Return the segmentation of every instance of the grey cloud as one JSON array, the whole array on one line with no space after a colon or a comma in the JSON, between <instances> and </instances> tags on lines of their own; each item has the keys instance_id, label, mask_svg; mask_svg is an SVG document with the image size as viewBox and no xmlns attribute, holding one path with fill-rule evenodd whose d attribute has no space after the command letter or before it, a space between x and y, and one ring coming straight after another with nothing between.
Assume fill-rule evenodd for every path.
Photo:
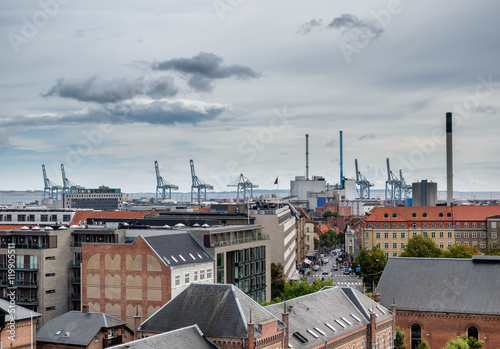
<instances>
[{"instance_id":1,"label":"grey cloud","mask_svg":"<svg viewBox=\"0 0 500 349\"><path fill-rule=\"evenodd\" d=\"M97 75L84 80L75 80L59 79L56 84L47 91L41 93L43 97L55 96L73 99L84 102L109 103L115 103L143 95L155 98L168 97L175 96L178 91L173 82L173 79L169 77L164 77L154 80L148 80L143 77L129 78L117 78L109 80L100 79Z\"/></svg>"},{"instance_id":2,"label":"grey cloud","mask_svg":"<svg viewBox=\"0 0 500 349\"><path fill-rule=\"evenodd\" d=\"M161 71L170 70L179 72L188 76L188 85L195 90L200 91L210 91L214 89L213 80L234 77L241 79L259 78L260 74L251 68L239 65L235 65L225 66L222 58L212 53L202 52L190 58L176 58L158 63L153 63L151 66L152 69Z\"/></svg>"},{"instance_id":3,"label":"grey cloud","mask_svg":"<svg viewBox=\"0 0 500 349\"><path fill-rule=\"evenodd\" d=\"M323 20L321 19L311 19L311 20L307 22L300 25L299 26L297 32L304 35L309 33L314 29L322 29L323 27Z\"/></svg>"},{"instance_id":4,"label":"grey cloud","mask_svg":"<svg viewBox=\"0 0 500 349\"><path fill-rule=\"evenodd\" d=\"M347 14L343 14L339 17L335 17L326 27L334 29L338 29L344 34L348 33L356 35L368 35L374 39L378 38L384 31L384 30L379 24L374 21L370 19L358 19L355 15Z\"/></svg>"},{"instance_id":5,"label":"grey cloud","mask_svg":"<svg viewBox=\"0 0 500 349\"><path fill-rule=\"evenodd\" d=\"M485 105L487 106L478 105L480 106L475 106L471 108L472 113L473 112L485 114L490 115L497 115L498 113L498 112L497 108L491 105Z\"/></svg>"},{"instance_id":6,"label":"grey cloud","mask_svg":"<svg viewBox=\"0 0 500 349\"><path fill-rule=\"evenodd\" d=\"M332 140L326 143L325 146L328 147L335 148L339 146L338 142L334 139L332 139Z\"/></svg>"},{"instance_id":7,"label":"grey cloud","mask_svg":"<svg viewBox=\"0 0 500 349\"><path fill-rule=\"evenodd\" d=\"M367 133L369 134L363 134L358 140L368 139L372 139L376 138L376 135L372 133Z\"/></svg>"},{"instance_id":8,"label":"grey cloud","mask_svg":"<svg viewBox=\"0 0 500 349\"><path fill-rule=\"evenodd\" d=\"M17 116L13 118L3 117L0 118L0 127L14 127L23 125L32 127L57 125L66 124L72 125L81 124L104 123L111 124L126 124L143 123L155 125L198 124L198 123L215 119L224 112L231 110L231 106L226 104L212 103L208 103L200 101L186 100L177 100L173 101L163 100L151 100L149 101L129 101L108 106L100 105L74 112L69 112L58 115L22 116Z\"/></svg>"}]
</instances>

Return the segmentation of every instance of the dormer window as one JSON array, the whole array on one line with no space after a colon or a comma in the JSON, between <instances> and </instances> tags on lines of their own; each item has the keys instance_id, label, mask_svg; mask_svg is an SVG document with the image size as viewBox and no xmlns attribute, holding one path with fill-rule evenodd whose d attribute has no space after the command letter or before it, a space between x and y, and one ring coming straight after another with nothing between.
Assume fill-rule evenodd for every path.
<instances>
[{"instance_id":1,"label":"dormer window","mask_svg":"<svg viewBox=\"0 0 500 349\"><path fill-rule=\"evenodd\" d=\"M393 213L392 216L392 218L397 218L397 214L395 213Z\"/></svg>"},{"instance_id":2,"label":"dormer window","mask_svg":"<svg viewBox=\"0 0 500 349\"><path fill-rule=\"evenodd\" d=\"M423 218L427 218L428 217L427 213L423 213L423 216L422 214Z\"/></svg>"},{"instance_id":3,"label":"dormer window","mask_svg":"<svg viewBox=\"0 0 500 349\"><path fill-rule=\"evenodd\" d=\"M417 218L417 214L416 213L412 213L412 218Z\"/></svg>"},{"instance_id":4,"label":"dormer window","mask_svg":"<svg viewBox=\"0 0 500 349\"><path fill-rule=\"evenodd\" d=\"M389 218L389 216L386 212L384 215L384 218Z\"/></svg>"},{"instance_id":5,"label":"dormer window","mask_svg":"<svg viewBox=\"0 0 500 349\"><path fill-rule=\"evenodd\" d=\"M438 215L439 218L443 218L444 216L444 215L441 211Z\"/></svg>"}]
</instances>

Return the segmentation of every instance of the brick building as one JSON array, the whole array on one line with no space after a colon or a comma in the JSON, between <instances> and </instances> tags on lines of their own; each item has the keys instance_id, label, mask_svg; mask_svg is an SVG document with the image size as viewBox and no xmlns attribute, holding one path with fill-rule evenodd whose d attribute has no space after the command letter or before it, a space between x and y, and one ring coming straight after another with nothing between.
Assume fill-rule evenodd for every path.
<instances>
[{"instance_id":1,"label":"brick building","mask_svg":"<svg viewBox=\"0 0 500 349\"><path fill-rule=\"evenodd\" d=\"M414 349L422 339L426 340L432 348L443 348L448 340L463 335L471 336L483 341L485 349L500 348L500 278L496 277L500 274L500 256L475 256L471 259L421 258L390 258L386 266L376 290L380 295L381 304L387 306L393 302L397 304L396 324L405 331L407 348Z\"/></svg>"},{"instance_id":2,"label":"brick building","mask_svg":"<svg viewBox=\"0 0 500 349\"><path fill-rule=\"evenodd\" d=\"M127 230L127 243L114 244L86 243L82 245L82 304L88 305L89 311L105 313L132 324L137 310L142 318L146 318L152 314L191 283L214 283L214 258L198 241L195 237L186 231L149 230ZM135 232L139 236L133 236Z\"/></svg>"},{"instance_id":3,"label":"brick building","mask_svg":"<svg viewBox=\"0 0 500 349\"><path fill-rule=\"evenodd\" d=\"M361 233L361 247L367 249L377 246L383 250L388 257L398 256L404 249L410 238L417 235L429 237L443 250L454 244L464 244L477 247L480 251L485 249L490 244L498 244L498 234L488 230L487 225L488 217L493 217L500 214L500 206L438 206L410 207L377 207L364 219L365 223Z\"/></svg>"},{"instance_id":4,"label":"brick building","mask_svg":"<svg viewBox=\"0 0 500 349\"><path fill-rule=\"evenodd\" d=\"M37 323L41 315L38 313L17 305L12 306L10 302L0 298L0 316L4 317L0 321L0 348L10 348L14 349L19 348L29 348L33 345L36 346L36 333Z\"/></svg>"}]
</instances>

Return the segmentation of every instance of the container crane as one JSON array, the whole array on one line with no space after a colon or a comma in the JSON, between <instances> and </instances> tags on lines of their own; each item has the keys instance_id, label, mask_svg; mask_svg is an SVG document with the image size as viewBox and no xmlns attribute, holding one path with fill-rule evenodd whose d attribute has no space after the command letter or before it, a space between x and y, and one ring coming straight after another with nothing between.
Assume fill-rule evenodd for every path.
<instances>
[{"instance_id":1,"label":"container crane","mask_svg":"<svg viewBox=\"0 0 500 349\"><path fill-rule=\"evenodd\" d=\"M172 189L174 190L178 190L179 188L178 186L171 184L163 179L160 174L158 163L157 161L154 162L155 166L156 178L157 182L156 189L156 201L158 201L158 198L159 194L162 200L168 199L171 199L171 193Z\"/></svg>"},{"instance_id":2,"label":"container crane","mask_svg":"<svg viewBox=\"0 0 500 349\"><path fill-rule=\"evenodd\" d=\"M58 193L61 188L62 190L62 187L58 185L51 181L50 180L47 176L45 166L46 165L42 164L42 170L44 181L44 198L48 198L57 200L58 198Z\"/></svg>"},{"instance_id":3,"label":"container crane","mask_svg":"<svg viewBox=\"0 0 500 349\"><path fill-rule=\"evenodd\" d=\"M242 199L246 198L253 197L253 188L258 188L259 186L255 184L254 184L247 178L242 174L240 174L240 176L234 181L230 184L229 183L228 187L237 187L237 196L236 201L239 202L240 194L241 194Z\"/></svg>"},{"instance_id":4,"label":"container crane","mask_svg":"<svg viewBox=\"0 0 500 349\"><path fill-rule=\"evenodd\" d=\"M195 173L194 162L191 158L190 163L192 180L191 193L191 202L193 202L193 198L195 197L198 204L201 204L202 198L206 201L207 200L206 191L207 189L212 190L215 188L211 185L206 183L200 180L196 174Z\"/></svg>"},{"instance_id":5,"label":"container crane","mask_svg":"<svg viewBox=\"0 0 500 349\"><path fill-rule=\"evenodd\" d=\"M390 168L389 158L386 158L387 168L388 177L386 181L385 194L385 206L395 206L400 204L401 199L400 194L400 190L401 186L400 179L393 174Z\"/></svg>"},{"instance_id":6,"label":"container crane","mask_svg":"<svg viewBox=\"0 0 500 349\"><path fill-rule=\"evenodd\" d=\"M356 184L360 186L359 187L358 194L360 198L364 198L365 196L365 189L367 193L367 198L370 198L370 187L374 186L374 184L369 182L361 173L358 168L358 162L356 158L355 160L356 180Z\"/></svg>"},{"instance_id":7,"label":"container crane","mask_svg":"<svg viewBox=\"0 0 500 349\"><path fill-rule=\"evenodd\" d=\"M65 165L61 164L61 170L63 182L62 193L78 192L76 191L79 189L84 187L77 185L69 180L66 176L64 166Z\"/></svg>"}]
</instances>

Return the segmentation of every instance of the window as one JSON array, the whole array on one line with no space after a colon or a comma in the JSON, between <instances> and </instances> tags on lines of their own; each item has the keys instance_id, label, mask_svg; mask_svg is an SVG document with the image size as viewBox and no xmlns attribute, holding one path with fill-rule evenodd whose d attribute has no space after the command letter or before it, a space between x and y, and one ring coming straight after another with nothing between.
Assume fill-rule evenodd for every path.
<instances>
[{"instance_id":1,"label":"window","mask_svg":"<svg viewBox=\"0 0 500 349\"><path fill-rule=\"evenodd\" d=\"M224 266L224 254L222 253L218 253L217 256L217 267ZM249 258L245 259L248 260L248 259Z\"/></svg>"},{"instance_id":2,"label":"window","mask_svg":"<svg viewBox=\"0 0 500 349\"><path fill-rule=\"evenodd\" d=\"M55 273L46 273L45 276L47 277L51 277L55 276Z\"/></svg>"},{"instance_id":3,"label":"window","mask_svg":"<svg viewBox=\"0 0 500 349\"><path fill-rule=\"evenodd\" d=\"M477 340L479 336L478 335L478 331L477 327L472 326L468 328L467 333L468 337L472 337L476 339Z\"/></svg>"},{"instance_id":4,"label":"window","mask_svg":"<svg viewBox=\"0 0 500 349\"><path fill-rule=\"evenodd\" d=\"M44 258L46 259L44 260L55 260L55 256L48 256Z\"/></svg>"},{"instance_id":5,"label":"window","mask_svg":"<svg viewBox=\"0 0 500 349\"><path fill-rule=\"evenodd\" d=\"M48 216L47 214L43 214L40 216L40 220L43 222L48 222Z\"/></svg>"},{"instance_id":6,"label":"window","mask_svg":"<svg viewBox=\"0 0 500 349\"><path fill-rule=\"evenodd\" d=\"M452 216L452 214L448 212L447 214L447 218L451 218Z\"/></svg>"},{"instance_id":7,"label":"window","mask_svg":"<svg viewBox=\"0 0 500 349\"><path fill-rule=\"evenodd\" d=\"M395 213L393 213L392 216L392 218L397 218L397 214Z\"/></svg>"},{"instance_id":8,"label":"window","mask_svg":"<svg viewBox=\"0 0 500 349\"><path fill-rule=\"evenodd\" d=\"M47 307L46 306L45 311L47 311L55 310L57 308L54 306L49 306L51 307Z\"/></svg>"},{"instance_id":9,"label":"window","mask_svg":"<svg viewBox=\"0 0 500 349\"><path fill-rule=\"evenodd\" d=\"M389 218L389 216L386 212L384 215L384 218Z\"/></svg>"},{"instance_id":10,"label":"window","mask_svg":"<svg viewBox=\"0 0 500 349\"><path fill-rule=\"evenodd\" d=\"M428 223L426 222L425 221L422 225L423 228L428 228Z\"/></svg>"},{"instance_id":11,"label":"window","mask_svg":"<svg viewBox=\"0 0 500 349\"><path fill-rule=\"evenodd\" d=\"M425 218L429 217L428 216L427 213L423 213L422 217Z\"/></svg>"},{"instance_id":12,"label":"window","mask_svg":"<svg viewBox=\"0 0 500 349\"><path fill-rule=\"evenodd\" d=\"M198 271L194 271L193 279L193 283L194 282L198 281Z\"/></svg>"},{"instance_id":13,"label":"window","mask_svg":"<svg viewBox=\"0 0 500 349\"><path fill-rule=\"evenodd\" d=\"M381 237L380 233L377 232L376 235L376 239L380 239L380 235Z\"/></svg>"},{"instance_id":14,"label":"window","mask_svg":"<svg viewBox=\"0 0 500 349\"><path fill-rule=\"evenodd\" d=\"M397 229L397 223L392 223L392 227L393 229Z\"/></svg>"},{"instance_id":15,"label":"window","mask_svg":"<svg viewBox=\"0 0 500 349\"><path fill-rule=\"evenodd\" d=\"M401 237L402 239L406 238L406 236L405 232L401 232Z\"/></svg>"},{"instance_id":16,"label":"window","mask_svg":"<svg viewBox=\"0 0 500 349\"><path fill-rule=\"evenodd\" d=\"M375 227L376 229L380 229L381 225L380 223L376 223Z\"/></svg>"},{"instance_id":17,"label":"window","mask_svg":"<svg viewBox=\"0 0 500 349\"><path fill-rule=\"evenodd\" d=\"M389 223L385 222L384 224L384 228L387 229L389 228Z\"/></svg>"},{"instance_id":18,"label":"window","mask_svg":"<svg viewBox=\"0 0 500 349\"><path fill-rule=\"evenodd\" d=\"M367 232L365 232L365 238L368 239L369 237L369 233Z\"/></svg>"},{"instance_id":19,"label":"window","mask_svg":"<svg viewBox=\"0 0 500 349\"><path fill-rule=\"evenodd\" d=\"M417 232L413 232L412 235L413 237L417 236Z\"/></svg>"},{"instance_id":20,"label":"window","mask_svg":"<svg viewBox=\"0 0 500 349\"><path fill-rule=\"evenodd\" d=\"M486 232L481 232L480 235L481 238L486 238Z\"/></svg>"},{"instance_id":21,"label":"window","mask_svg":"<svg viewBox=\"0 0 500 349\"><path fill-rule=\"evenodd\" d=\"M477 232L472 232L472 238L477 238Z\"/></svg>"},{"instance_id":22,"label":"window","mask_svg":"<svg viewBox=\"0 0 500 349\"><path fill-rule=\"evenodd\" d=\"M435 228L436 227L436 223L435 222L431 222L431 228Z\"/></svg>"},{"instance_id":23,"label":"window","mask_svg":"<svg viewBox=\"0 0 500 349\"><path fill-rule=\"evenodd\" d=\"M428 237L428 233L427 232L423 232L423 235L424 237Z\"/></svg>"},{"instance_id":24,"label":"window","mask_svg":"<svg viewBox=\"0 0 500 349\"><path fill-rule=\"evenodd\" d=\"M63 217L63 222L69 222L71 219L71 215L67 214L64 214Z\"/></svg>"},{"instance_id":25,"label":"window","mask_svg":"<svg viewBox=\"0 0 500 349\"><path fill-rule=\"evenodd\" d=\"M211 268L207 268L207 277L208 279L212 278L212 270Z\"/></svg>"},{"instance_id":26,"label":"window","mask_svg":"<svg viewBox=\"0 0 500 349\"><path fill-rule=\"evenodd\" d=\"M190 273L185 273L185 284L188 284L190 281Z\"/></svg>"},{"instance_id":27,"label":"window","mask_svg":"<svg viewBox=\"0 0 500 349\"><path fill-rule=\"evenodd\" d=\"M439 218L443 218L444 216L444 215L441 211L438 215Z\"/></svg>"},{"instance_id":28,"label":"window","mask_svg":"<svg viewBox=\"0 0 500 349\"><path fill-rule=\"evenodd\" d=\"M439 222L439 227L442 228L444 227L444 222Z\"/></svg>"},{"instance_id":29,"label":"window","mask_svg":"<svg viewBox=\"0 0 500 349\"><path fill-rule=\"evenodd\" d=\"M455 238L461 238L461 233L460 232L456 232L455 236L457 237Z\"/></svg>"},{"instance_id":30,"label":"window","mask_svg":"<svg viewBox=\"0 0 500 349\"><path fill-rule=\"evenodd\" d=\"M415 222L412 223L412 228L417 228L417 223Z\"/></svg>"},{"instance_id":31,"label":"window","mask_svg":"<svg viewBox=\"0 0 500 349\"><path fill-rule=\"evenodd\" d=\"M436 237L436 233L435 232L431 232L431 238L435 238Z\"/></svg>"},{"instance_id":32,"label":"window","mask_svg":"<svg viewBox=\"0 0 500 349\"><path fill-rule=\"evenodd\" d=\"M491 222L491 228L496 228L497 226L496 222Z\"/></svg>"},{"instance_id":33,"label":"window","mask_svg":"<svg viewBox=\"0 0 500 349\"><path fill-rule=\"evenodd\" d=\"M444 232L439 232L439 238L444 238Z\"/></svg>"},{"instance_id":34,"label":"window","mask_svg":"<svg viewBox=\"0 0 500 349\"><path fill-rule=\"evenodd\" d=\"M46 289L45 294L51 294L55 293L55 289L50 289L52 290L47 290Z\"/></svg>"},{"instance_id":35,"label":"window","mask_svg":"<svg viewBox=\"0 0 500 349\"><path fill-rule=\"evenodd\" d=\"M376 247L380 249L381 245L380 242L377 242L376 245Z\"/></svg>"},{"instance_id":36,"label":"window","mask_svg":"<svg viewBox=\"0 0 500 349\"><path fill-rule=\"evenodd\" d=\"M401 223L401 227L400 225L401 228L406 228L406 224L405 223Z\"/></svg>"},{"instance_id":37,"label":"window","mask_svg":"<svg viewBox=\"0 0 500 349\"><path fill-rule=\"evenodd\" d=\"M473 222L472 225L473 228L477 228L477 222Z\"/></svg>"},{"instance_id":38,"label":"window","mask_svg":"<svg viewBox=\"0 0 500 349\"><path fill-rule=\"evenodd\" d=\"M387 239L388 239L389 233L385 232L387 233L384 233L384 238Z\"/></svg>"},{"instance_id":39,"label":"window","mask_svg":"<svg viewBox=\"0 0 500 349\"><path fill-rule=\"evenodd\" d=\"M460 222L457 222L456 224L456 228L460 228L461 226Z\"/></svg>"},{"instance_id":40,"label":"window","mask_svg":"<svg viewBox=\"0 0 500 349\"><path fill-rule=\"evenodd\" d=\"M464 223L464 228L468 228L469 227L469 223L467 222Z\"/></svg>"},{"instance_id":41,"label":"window","mask_svg":"<svg viewBox=\"0 0 500 349\"><path fill-rule=\"evenodd\" d=\"M448 232L448 235L447 233L448 238L452 238L453 234L452 236L452 232Z\"/></svg>"},{"instance_id":42,"label":"window","mask_svg":"<svg viewBox=\"0 0 500 349\"><path fill-rule=\"evenodd\" d=\"M447 223L447 228L452 228L452 223L450 222Z\"/></svg>"},{"instance_id":43,"label":"window","mask_svg":"<svg viewBox=\"0 0 500 349\"><path fill-rule=\"evenodd\" d=\"M448 247L452 246L452 242L448 242Z\"/></svg>"},{"instance_id":44,"label":"window","mask_svg":"<svg viewBox=\"0 0 500 349\"><path fill-rule=\"evenodd\" d=\"M393 252L393 257L397 257L397 252Z\"/></svg>"},{"instance_id":45,"label":"window","mask_svg":"<svg viewBox=\"0 0 500 349\"><path fill-rule=\"evenodd\" d=\"M389 243L385 242L387 243L384 243L384 248L387 249L389 248Z\"/></svg>"},{"instance_id":46,"label":"window","mask_svg":"<svg viewBox=\"0 0 500 349\"><path fill-rule=\"evenodd\" d=\"M401 249L404 249L405 248L405 244L403 241L401 244Z\"/></svg>"},{"instance_id":47,"label":"window","mask_svg":"<svg viewBox=\"0 0 500 349\"><path fill-rule=\"evenodd\" d=\"M397 233L393 233L393 239L397 239Z\"/></svg>"},{"instance_id":48,"label":"window","mask_svg":"<svg viewBox=\"0 0 500 349\"><path fill-rule=\"evenodd\" d=\"M439 242L439 246L442 250L444 247L444 242L442 241Z\"/></svg>"},{"instance_id":49,"label":"window","mask_svg":"<svg viewBox=\"0 0 500 349\"><path fill-rule=\"evenodd\" d=\"M393 249L397 249L397 244L395 241L393 244Z\"/></svg>"},{"instance_id":50,"label":"window","mask_svg":"<svg viewBox=\"0 0 500 349\"><path fill-rule=\"evenodd\" d=\"M416 218L417 216L417 214L416 213L412 213L412 218Z\"/></svg>"},{"instance_id":51,"label":"window","mask_svg":"<svg viewBox=\"0 0 500 349\"><path fill-rule=\"evenodd\" d=\"M464 238L469 238L469 232L464 232Z\"/></svg>"},{"instance_id":52,"label":"window","mask_svg":"<svg viewBox=\"0 0 500 349\"><path fill-rule=\"evenodd\" d=\"M387 252L384 253L385 255L387 259L389 257L389 253Z\"/></svg>"},{"instance_id":53,"label":"window","mask_svg":"<svg viewBox=\"0 0 500 349\"><path fill-rule=\"evenodd\" d=\"M493 239L497 239L497 233L496 232L492 232L491 234L491 238Z\"/></svg>"},{"instance_id":54,"label":"window","mask_svg":"<svg viewBox=\"0 0 500 349\"><path fill-rule=\"evenodd\" d=\"M480 228L485 228L486 225L485 222L481 222L480 226L482 227Z\"/></svg>"},{"instance_id":55,"label":"window","mask_svg":"<svg viewBox=\"0 0 500 349\"><path fill-rule=\"evenodd\" d=\"M469 245L469 242L467 241L464 242L465 245Z\"/></svg>"},{"instance_id":56,"label":"window","mask_svg":"<svg viewBox=\"0 0 500 349\"><path fill-rule=\"evenodd\" d=\"M178 273L176 276L175 274L174 282L175 286L180 286L180 276Z\"/></svg>"},{"instance_id":57,"label":"window","mask_svg":"<svg viewBox=\"0 0 500 349\"><path fill-rule=\"evenodd\" d=\"M480 244L480 248L483 249L487 248L486 247L486 243L485 242L481 242Z\"/></svg>"},{"instance_id":58,"label":"window","mask_svg":"<svg viewBox=\"0 0 500 349\"><path fill-rule=\"evenodd\" d=\"M421 340L421 326L418 324L413 324L411 327L411 349L414 349L420 344Z\"/></svg>"},{"instance_id":59,"label":"window","mask_svg":"<svg viewBox=\"0 0 500 349\"><path fill-rule=\"evenodd\" d=\"M205 278L205 270L200 270L200 280L204 280Z\"/></svg>"}]
</instances>

